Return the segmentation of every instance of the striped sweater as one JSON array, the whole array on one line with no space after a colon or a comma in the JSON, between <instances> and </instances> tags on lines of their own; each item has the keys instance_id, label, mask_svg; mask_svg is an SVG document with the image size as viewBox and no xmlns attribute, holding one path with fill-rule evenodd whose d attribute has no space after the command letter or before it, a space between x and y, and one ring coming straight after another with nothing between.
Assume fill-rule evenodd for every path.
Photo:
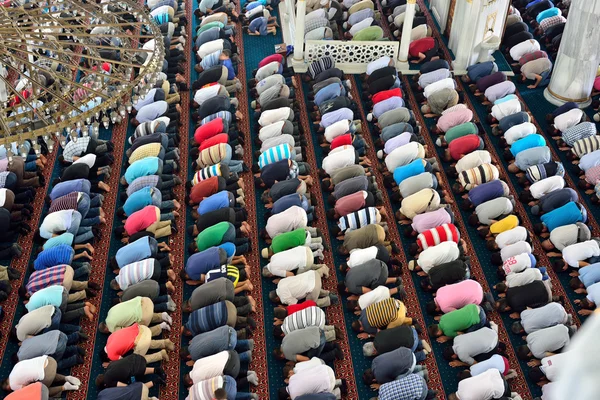
<instances>
[{"instance_id":1,"label":"striped sweater","mask_svg":"<svg viewBox=\"0 0 600 400\"><path fill-rule=\"evenodd\" d=\"M571 151L579 158L587 154L600 149L600 135L594 135L578 140L573 143Z\"/></svg>"},{"instance_id":2,"label":"striped sweater","mask_svg":"<svg viewBox=\"0 0 600 400\"><path fill-rule=\"evenodd\" d=\"M231 150L229 145L225 143L221 143L210 147L206 149L201 151L200 155L198 156L197 163L200 168L203 168L217 164L222 161L227 157L228 149L229 147L229 152L231 155Z\"/></svg>"},{"instance_id":3,"label":"striped sweater","mask_svg":"<svg viewBox=\"0 0 600 400\"><path fill-rule=\"evenodd\" d=\"M351 213L345 215L338 219L338 226L342 232L352 231L368 225L378 223L378 217L379 213L376 207L367 207Z\"/></svg>"},{"instance_id":4,"label":"striped sweater","mask_svg":"<svg viewBox=\"0 0 600 400\"><path fill-rule=\"evenodd\" d=\"M202 181L210 178L214 176L222 176L221 171L221 164L216 164L204 168L200 170L195 173L192 179L192 184L195 185Z\"/></svg>"},{"instance_id":5,"label":"striped sweater","mask_svg":"<svg viewBox=\"0 0 600 400\"><path fill-rule=\"evenodd\" d=\"M326 319L325 312L320 308L315 306L311 306L289 315L285 318L281 326L282 332L286 335L293 331L302 329L313 326L317 326L321 329L325 327Z\"/></svg>"},{"instance_id":6,"label":"striped sweater","mask_svg":"<svg viewBox=\"0 0 600 400\"><path fill-rule=\"evenodd\" d=\"M477 167L467 170L460 173L458 178L460 183L464 188L467 191L478 185L495 180L499 178L499 172L496 166L492 164L483 164Z\"/></svg>"},{"instance_id":7,"label":"striped sweater","mask_svg":"<svg viewBox=\"0 0 600 400\"><path fill-rule=\"evenodd\" d=\"M419 244L420 248L424 250L428 248L447 241L452 241L458 243L460 239L460 233L454 224L443 224L443 225L430 229L419 234L417 238L417 243Z\"/></svg>"},{"instance_id":8,"label":"striped sweater","mask_svg":"<svg viewBox=\"0 0 600 400\"><path fill-rule=\"evenodd\" d=\"M259 166L261 169L265 166L282 160L292 158L293 150L289 144L281 144L274 147L269 148L260 155L258 162Z\"/></svg>"},{"instance_id":9,"label":"striped sweater","mask_svg":"<svg viewBox=\"0 0 600 400\"><path fill-rule=\"evenodd\" d=\"M41 270L58 265L65 264L70 265L73 259L75 252L71 246L64 244L57 246L41 251L34 262L34 269L37 271Z\"/></svg>"},{"instance_id":10,"label":"striped sweater","mask_svg":"<svg viewBox=\"0 0 600 400\"><path fill-rule=\"evenodd\" d=\"M65 195L53 200L49 209L49 214L57 211L68 210L78 210L78 200L79 192L72 192L66 195Z\"/></svg>"},{"instance_id":11,"label":"striped sweater","mask_svg":"<svg viewBox=\"0 0 600 400\"><path fill-rule=\"evenodd\" d=\"M405 308L402 302L397 299L391 298L372 304L365 309L368 324L375 328L383 328L385 327L397 319L402 308Z\"/></svg>"},{"instance_id":12,"label":"striped sweater","mask_svg":"<svg viewBox=\"0 0 600 400\"><path fill-rule=\"evenodd\" d=\"M154 273L155 259L151 258L129 264L122 267L115 279L119 285L120 289L124 290L128 287L140 282L151 279Z\"/></svg>"}]
</instances>

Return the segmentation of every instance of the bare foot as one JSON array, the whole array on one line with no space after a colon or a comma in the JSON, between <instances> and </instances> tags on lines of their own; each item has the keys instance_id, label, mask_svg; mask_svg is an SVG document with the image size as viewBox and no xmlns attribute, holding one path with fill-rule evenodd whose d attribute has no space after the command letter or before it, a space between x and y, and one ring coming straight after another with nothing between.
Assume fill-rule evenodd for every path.
<instances>
[{"instance_id":1,"label":"bare foot","mask_svg":"<svg viewBox=\"0 0 600 400\"><path fill-rule=\"evenodd\" d=\"M250 304L251 304L253 311L255 311L256 304L256 300L251 296L247 296L248 299Z\"/></svg>"},{"instance_id":2,"label":"bare foot","mask_svg":"<svg viewBox=\"0 0 600 400\"><path fill-rule=\"evenodd\" d=\"M181 208L181 204L176 200L173 200L173 203L175 207L175 210L179 210Z\"/></svg>"},{"instance_id":3,"label":"bare foot","mask_svg":"<svg viewBox=\"0 0 600 400\"><path fill-rule=\"evenodd\" d=\"M171 281L167 281L167 283L165 285L167 289L168 293L173 293L175 288L174 287L173 283Z\"/></svg>"},{"instance_id":4,"label":"bare foot","mask_svg":"<svg viewBox=\"0 0 600 400\"><path fill-rule=\"evenodd\" d=\"M105 217L106 215L103 209L101 208L99 209L100 213L100 217Z\"/></svg>"},{"instance_id":5,"label":"bare foot","mask_svg":"<svg viewBox=\"0 0 600 400\"><path fill-rule=\"evenodd\" d=\"M88 306L85 306L84 309L85 314L87 318L92 322L94 317L93 314Z\"/></svg>"},{"instance_id":6,"label":"bare foot","mask_svg":"<svg viewBox=\"0 0 600 400\"><path fill-rule=\"evenodd\" d=\"M85 302L85 306L89 307L90 312L93 314L95 314L97 310L96 306L89 302Z\"/></svg>"},{"instance_id":7,"label":"bare foot","mask_svg":"<svg viewBox=\"0 0 600 400\"><path fill-rule=\"evenodd\" d=\"M94 254L95 250L91 244L89 243L88 243L85 245L88 251L92 254Z\"/></svg>"},{"instance_id":8,"label":"bare foot","mask_svg":"<svg viewBox=\"0 0 600 400\"><path fill-rule=\"evenodd\" d=\"M176 279L176 275L174 271L170 269L168 271L167 269L167 274L170 281L175 281Z\"/></svg>"},{"instance_id":9,"label":"bare foot","mask_svg":"<svg viewBox=\"0 0 600 400\"><path fill-rule=\"evenodd\" d=\"M102 181L101 180L98 184L98 187L106 192L110 192L110 188L107 184Z\"/></svg>"},{"instance_id":10,"label":"bare foot","mask_svg":"<svg viewBox=\"0 0 600 400\"><path fill-rule=\"evenodd\" d=\"M107 222L105 217L101 216L99 218L101 224L106 224L106 222Z\"/></svg>"}]
</instances>

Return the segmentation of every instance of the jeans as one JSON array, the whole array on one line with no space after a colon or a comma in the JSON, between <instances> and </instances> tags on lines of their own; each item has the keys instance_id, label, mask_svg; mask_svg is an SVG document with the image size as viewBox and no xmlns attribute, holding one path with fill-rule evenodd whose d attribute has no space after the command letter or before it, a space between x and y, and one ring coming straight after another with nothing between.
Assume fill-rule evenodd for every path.
<instances>
[{"instance_id":1,"label":"jeans","mask_svg":"<svg viewBox=\"0 0 600 400\"><path fill-rule=\"evenodd\" d=\"M41 333L46 333L57 329L64 333L68 335L70 341L73 335L77 335L77 339L79 330L80 332L80 327L76 325L68 324L62 324L60 323L62 319L62 314L61 310L57 307L55 307L54 313L51 318L51 322L50 326L42 331Z\"/></svg>"},{"instance_id":2,"label":"jeans","mask_svg":"<svg viewBox=\"0 0 600 400\"><path fill-rule=\"evenodd\" d=\"M78 278L85 276L89 276L90 271L91 271L90 267L91 267L89 263L85 262L78 268L74 268L74 273L73 280L78 280Z\"/></svg>"},{"instance_id":3,"label":"jeans","mask_svg":"<svg viewBox=\"0 0 600 400\"><path fill-rule=\"evenodd\" d=\"M167 295L162 295L153 299L154 307L154 312L157 313L167 312L168 310L168 300L169 296Z\"/></svg>"},{"instance_id":4,"label":"jeans","mask_svg":"<svg viewBox=\"0 0 600 400\"><path fill-rule=\"evenodd\" d=\"M90 226L80 226L82 221L81 214L78 212L72 214L72 220L70 228L66 231L75 235L74 243L78 244L86 242L91 240L95 237Z\"/></svg>"},{"instance_id":5,"label":"jeans","mask_svg":"<svg viewBox=\"0 0 600 400\"><path fill-rule=\"evenodd\" d=\"M78 352L76 344L69 343L69 341L66 335L60 335L58 341L55 353L51 356L57 361L57 366L58 370L68 369L72 367L77 364L78 360ZM77 334L77 339L75 339L75 343L78 341L79 335Z\"/></svg>"},{"instance_id":6,"label":"jeans","mask_svg":"<svg viewBox=\"0 0 600 400\"><path fill-rule=\"evenodd\" d=\"M489 322L487 321L487 317L485 312L483 308L479 306L479 310L480 322L468 328L466 332L472 332L476 331L485 326L489 326Z\"/></svg>"},{"instance_id":7,"label":"jeans","mask_svg":"<svg viewBox=\"0 0 600 400\"><path fill-rule=\"evenodd\" d=\"M251 359L251 352L252 351L248 350L247 351L239 353L239 358L240 362L245 363L249 363Z\"/></svg>"},{"instance_id":8,"label":"jeans","mask_svg":"<svg viewBox=\"0 0 600 400\"><path fill-rule=\"evenodd\" d=\"M223 163L228 165L229 167L231 172L235 173L239 173L243 172L243 161L241 160L232 160L232 151L231 146L227 146L226 149L226 155L224 159L222 161Z\"/></svg>"},{"instance_id":9,"label":"jeans","mask_svg":"<svg viewBox=\"0 0 600 400\"><path fill-rule=\"evenodd\" d=\"M318 347L313 349L310 349L307 353L306 351L306 355L308 358L317 357L320 355L324 348L326 344L326 339L325 334L323 330L321 330L320 335L320 343Z\"/></svg>"}]
</instances>

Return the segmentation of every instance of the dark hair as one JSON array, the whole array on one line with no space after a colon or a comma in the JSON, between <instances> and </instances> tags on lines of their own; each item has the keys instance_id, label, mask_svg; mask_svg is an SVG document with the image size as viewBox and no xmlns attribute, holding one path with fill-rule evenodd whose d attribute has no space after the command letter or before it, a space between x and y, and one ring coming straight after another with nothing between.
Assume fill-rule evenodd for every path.
<instances>
[{"instance_id":1,"label":"dark hair","mask_svg":"<svg viewBox=\"0 0 600 400\"><path fill-rule=\"evenodd\" d=\"M363 372L363 380L366 385L370 385L376 381L376 380L371 368L368 369Z\"/></svg>"},{"instance_id":2,"label":"dark hair","mask_svg":"<svg viewBox=\"0 0 600 400\"><path fill-rule=\"evenodd\" d=\"M104 374L99 374L96 378L95 383L97 387L98 388L100 389L105 387L104 380Z\"/></svg>"},{"instance_id":3,"label":"dark hair","mask_svg":"<svg viewBox=\"0 0 600 400\"><path fill-rule=\"evenodd\" d=\"M427 329L430 337L435 338L439 336L439 332L440 330L437 324L431 324Z\"/></svg>"},{"instance_id":4,"label":"dark hair","mask_svg":"<svg viewBox=\"0 0 600 400\"><path fill-rule=\"evenodd\" d=\"M452 346L447 346L447 347L443 349L443 356L446 361L452 361L454 358L455 353Z\"/></svg>"},{"instance_id":5,"label":"dark hair","mask_svg":"<svg viewBox=\"0 0 600 400\"><path fill-rule=\"evenodd\" d=\"M538 234L538 235L542 233L544 228L544 224L542 223L537 223L533 225L533 229L534 233Z\"/></svg>"},{"instance_id":6,"label":"dark hair","mask_svg":"<svg viewBox=\"0 0 600 400\"><path fill-rule=\"evenodd\" d=\"M220 388L216 390L215 391L214 393L215 399L222 400L226 400L227 398L227 393L225 389L224 388Z\"/></svg>"},{"instance_id":7,"label":"dark hair","mask_svg":"<svg viewBox=\"0 0 600 400\"><path fill-rule=\"evenodd\" d=\"M117 216L122 217L124 217L126 215L124 210L123 207L119 207L116 212Z\"/></svg>"},{"instance_id":8,"label":"dark hair","mask_svg":"<svg viewBox=\"0 0 600 400\"><path fill-rule=\"evenodd\" d=\"M358 310L359 309L359 305L357 300L347 300L346 305L348 311L353 312Z\"/></svg>"},{"instance_id":9,"label":"dark hair","mask_svg":"<svg viewBox=\"0 0 600 400\"><path fill-rule=\"evenodd\" d=\"M490 239L486 240L486 248L490 251L494 251L498 249L496 242L494 239Z\"/></svg>"},{"instance_id":10,"label":"dark hair","mask_svg":"<svg viewBox=\"0 0 600 400\"><path fill-rule=\"evenodd\" d=\"M505 312L510 310L510 306L509 306L507 301L506 298L502 298L498 300L497 304L497 308L498 312Z\"/></svg>"},{"instance_id":11,"label":"dark hair","mask_svg":"<svg viewBox=\"0 0 600 400\"><path fill-rule=\"evenodd\" d=\"M284 333L280 325L275 325L273 328L273 335L276 337L283 337L284 335Z\"/></svg>"},{"instance_id":12,"label":"dark hair","mask_svg":"<svg viewBox=\"0 0 600 400\"><path fill-rule=\"evenodd\" d=\"M470 371L469 368L458 373L458 380L460 381L471 377L472 376Z\"/></svg>"},{"instance_id":13,"label":"dark hair","mask_svg":"<svg viewBox=\"0 0 600 400\"><path fill-rule=\"evenodd\" d=\"M180 359L183 360L187 360L187 359L190 354L190 353L187 346L182 346L179 352Z\"/></svg>"},{"instance_id":14,"label":"dark hair","mask_svg":"<svg viewBox=\"0 0 600 400\"><path fill-rule=\"evenodd\" d=\"M542 381L546 379L545 375L539 366L533 368L529 371L528 376L530 380L536 383Z\"/></svg>"},{"instance_id":15,"label":"dark hair","mask_svg":"<svg viewBox=\"0 0 600 400\"><path fill-rule=\"evenodd\" d=\"M508 287L506 283L502 282L501 282L497 284L495 288L497 292L501 293L505 293L507 291Z\"/></svg>"},{"instance_id":16,"label":"dark hair","mask_svg":"<svg viewBox=\"0 0 600 400\"><path fill-rule=\"evenodd\" d=\"M437 312L437 306L434 299L426 304L426 309L427 313L431 315L435 315Z\"/></svg>"},{"instance_id":17,"label":"dark hair","mask_svg":"<svg viewBox=\"0 0 600 400\"><path fill-rule=\"evenodd\" d=\"M529 354L530 350L528 346L526 345L522 345L518 347L517 346L516 352L517 356L519 359L525 361L530 359Z\"/></svg>"},{"instance_id":18,"label":"dark hair","mask_svg":"<svg viewBox=\"0 0 600 400\"><path fill-rule=\"evenodd\" d=\"M286 318L288 314L286 309L285 308L277 307L275 308L274 309L274 317L278 319L282 320Z\"/></svg>"},{"instance_id":19,"label":"dark hair","mask_svg":"<svg viewBox=\"0 0 600 400\"><path fill-rule=\"evenodd\" d=\"M575 290L575 289L579 289L584 287L583 283L581 281L578 277L575 277L571 279L569 283L570 287Z\"/></svg>"},{"instance_id":20,"label":"dark hair","mask_svg":"<svg viewBox=\"0 0 600 400\"><path fill-rule=\"evenodd\" d=\"M474 227L479 225L480 222L478 216L475 214L471 214L470 216L469 214L468 221L469 225L474 226Z\"/></svg>"},{"instance_id":21,"label":"dark hair","mask_svg":"<svg viewBox=\"0 0 600 400\"><path fill-rule=\"evenodd\" d=\"M518 335L524 332L524 330L522 325L520 321L516 321L512 324L511 329L511 330L513 333Z\"/></svg>"},{"instance_id":22,"label":"dark hair","mask_svg":"<svg viewBox=\"0 0 600 400\"><path fill-rule=\"evenodd\" d=\"M415 256L418 252L419 250L419 246L416 242L409 245L409 253L411 256Z\"/></svg>"},{"instance_id":23,"label":"dark hair","mask_svg":"<svg viewBox=\"0 0 600 400\"><path fill-rule=\"evenodd\" d=\"M269 292L269 299L274 303L279 303L279 299L280 300L275 290L273 290Z\"/></svg>"},{"instance_id":24,"label":"dark hair","mask_svg":"<svg viewBox=\"0 0 600 400\"><path fill-rule=\"evenodd\" d=\"M276 359L280 360L284 360L285 358L285 357L281 349L279 348L277 348L273 350L273 354Z\"/></svg>"},{"instance_id":25,"label":"dark hair","mask_svg":"<svg viewBox=\"0 0 600 400\"><path fill-rule=\"evenodd\" d=\"M351 325L352 329L356 332L361 332L362 326L359 320L354 320Z\"/></svg>"},{"instance_id":26,"label":"dark hair","mask_svg":"<svg viewBox=\"0 0 600 400\"><path fill-rule=\"evenodd\" d=\"M555 272L562 272L566 264L562 259L558 259L560 260L554 260L552 263L552 267Z\"/></svg>"},{"instance_id":27,"label":"dark hair","mask_svg":"<svg viewBox=\"0 0 600 400\"><path fill-rule=\"evenodd\" d=\"M345 293L347 293L347 288L344 282L339 282L337 287L338 291L339 294L341 295Z\"/></svg>"},{"instance_id":28,"label":"dark hair","mask_svg":"<svg viewBox=\"0 0 600 400\"><path fill-rule=\"evenodd\" d=\"M278 393L278 399L281 400L286 400L290 398L289 394L287 391L286 387L281 387L283 388L279 388Z\"/></svg>"}]
</instances>

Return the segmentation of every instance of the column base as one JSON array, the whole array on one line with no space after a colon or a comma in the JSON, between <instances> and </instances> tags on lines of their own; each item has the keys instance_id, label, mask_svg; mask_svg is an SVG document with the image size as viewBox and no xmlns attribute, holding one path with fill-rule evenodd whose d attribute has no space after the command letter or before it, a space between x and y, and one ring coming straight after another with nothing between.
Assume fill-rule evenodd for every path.
<instances>
[{"instance_id":1,"label":"column base","mask_svg":"<svg viewBox=\"0 0 600 400\"><path fill-rule=\"evenodd\" d=\"M396 61L396 69L402 73L404 75L414 75L419 73L419 70L411 70L410 67L410 63L397 60Z\"/></svg>"},{"instance_id":2,"label":"column base","mask_svg":"<svg viewBox=\"0 0 600 400\"><path fill-rule=\"evenodd\" d=\"M547 101L554 105L559 106L560 106L568 102L567 100L556 97L549 89L550 88L546 88L545 90L544 88L544 96ZM591 105L592 101L591 97L584 101L575 102L578 106L580 109L586 108Z\"/></svg>"}]
</instances>

